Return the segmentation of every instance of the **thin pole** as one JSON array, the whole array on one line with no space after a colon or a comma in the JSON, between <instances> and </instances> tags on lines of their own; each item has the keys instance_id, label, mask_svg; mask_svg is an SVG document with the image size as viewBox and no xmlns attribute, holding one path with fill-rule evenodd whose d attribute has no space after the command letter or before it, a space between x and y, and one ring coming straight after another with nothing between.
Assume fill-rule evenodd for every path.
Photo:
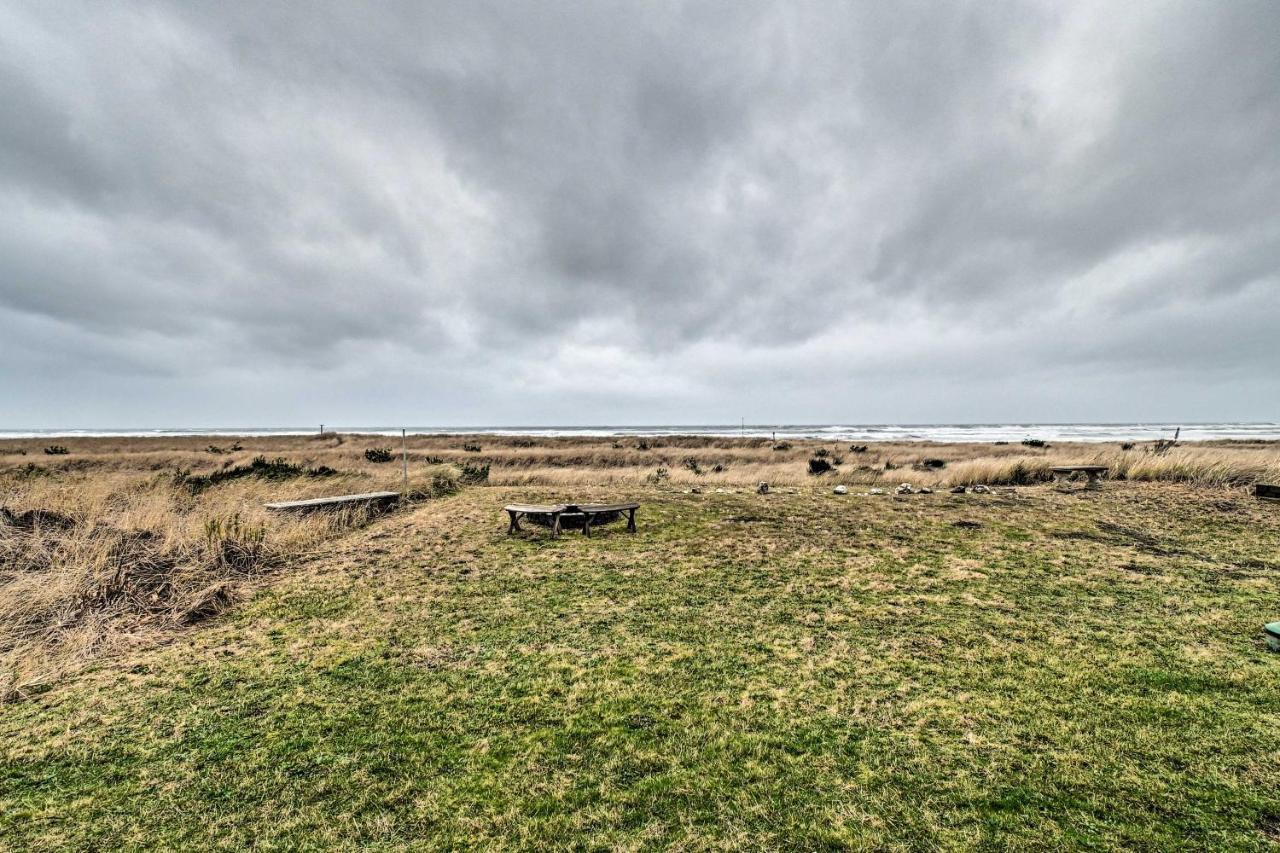
<instances>
[{"instance_id":1,"label":"thin pole","mask_svg":"<svg viewBox=\"0 0 1280 853\"><path fill-rule=\"evenodd\" d=\"M324 435L324 426L322 422L320 425L320 435Z\"/></svg>"},{"instance_id":2,"label":"thin pole","mask_svg":"<svg viewBox=\"0 0 1280 853\"><path fill-rule=\"evenodd\" d=\"M402 428L402 476L405 492L408 488L407 465L406 432L405 428Z\"/></svg>"}]
</instances>

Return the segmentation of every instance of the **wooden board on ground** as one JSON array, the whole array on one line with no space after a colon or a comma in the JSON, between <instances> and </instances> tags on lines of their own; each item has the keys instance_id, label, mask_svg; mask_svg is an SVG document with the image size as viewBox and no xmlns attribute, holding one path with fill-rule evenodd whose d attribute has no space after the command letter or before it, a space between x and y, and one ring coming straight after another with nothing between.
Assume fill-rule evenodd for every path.
<instances>
[{"instance_id":1,"label":"wooden board on ground","mask_svg":"<svg viewBox=\"0 0 1280 853\"><path fill-rule=\"evenodd\" d=\"M1275 500L1280 500L1280 485L1257 483L1255 486L1255 496L1259 498Z\"/></svg>"},{"instance_id":2,"label":"wooden board on ground","mask_svg":"<svg viewBox=\"0 0 1280 853\"><path fill-rule=\"evenodd\" d=\"M334 496L303 500L265 503L267 509L275 511L307 511L359 504L386 504L398 501L401 496L398 492L383 491L366 493Z\"/></svg>"}]
</instances>

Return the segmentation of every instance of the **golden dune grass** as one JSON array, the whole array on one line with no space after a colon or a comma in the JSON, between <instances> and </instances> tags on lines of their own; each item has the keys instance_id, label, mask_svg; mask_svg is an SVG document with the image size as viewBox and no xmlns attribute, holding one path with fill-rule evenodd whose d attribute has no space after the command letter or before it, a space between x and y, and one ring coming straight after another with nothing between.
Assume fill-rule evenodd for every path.
<instances>
[{"instance_id":1,"label":"golden dune grass","mask_svg":"<svg viewBox=\"0 0 1280 853\"><path fill-rule=\"evenodd\" d=\"M262 506L267 500L387 488L394 478L358 472L274 483L247 477L197 491L186 482L182 469L128 471L119 459L102 466L68 465L58 470L34 470L19 465L0 469L0 683L0 699L27 693L96 657L125 645L150 642L178 627L215 615L237 598L255 577L368 517L363 509L303 516L270 513ZM417 466L409 491L434 494L451 487L455 476L450 469Z\"/></svg>"}]
</instances>

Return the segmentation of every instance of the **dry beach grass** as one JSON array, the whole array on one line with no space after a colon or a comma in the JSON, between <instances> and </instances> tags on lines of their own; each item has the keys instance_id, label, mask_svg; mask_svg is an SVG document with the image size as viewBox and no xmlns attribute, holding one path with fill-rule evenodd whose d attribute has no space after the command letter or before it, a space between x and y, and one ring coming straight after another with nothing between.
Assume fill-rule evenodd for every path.
<instances>
[{"instance_id":1,"label":"dry beach grass","mask_svg":"<svg viewBox=\"0 0 1280 853\"><path fill-rule=\"evenodd\" d=\"M1280 738L1271 722L1277 658L1262 649L1258 625L1280 616L1277 506L1254 501L1243 486L1280 473L1280 452L1271 444L1192 444L1154 455L1146 447L892 444L856 451L847 444L688 439L604 440L439 436L410 438L410 478L425 500L381 517L268 515L264 500L398 487L400 461L369 462L364 451L399 444L381 437L330 436L258 439L68 439L60 456L31 441L0 444L0 658L11 703L0 707L0 847L413 846L545 847L590 836L606 847L783 848L1061 847L1263 849L1280 835L1280 796L1269 781ZM641 500L638 534L607 528L595 537L504 536L504 502L609 499ZM1116 476L1101 492L1061 491L1042 481L1052 463L1110 463ZM993 483L993 494L863 495L899 484ZM288 465L220 480L209 475L249 468L258 456ZM463 466L489 466L489 484L459 485ZM806 464L822 449L837 470L811 477Z\"/></svg>"}]
</instances>

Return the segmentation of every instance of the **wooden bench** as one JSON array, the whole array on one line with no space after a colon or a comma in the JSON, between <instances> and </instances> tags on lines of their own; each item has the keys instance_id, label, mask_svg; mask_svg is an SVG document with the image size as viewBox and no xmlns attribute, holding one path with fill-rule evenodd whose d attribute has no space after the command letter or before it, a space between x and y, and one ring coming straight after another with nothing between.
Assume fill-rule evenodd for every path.
<instances>
[{"instance_id":1,"label":"wooden bench","mask_svg":"<svg viewBox=\"0 0 1280 853\"><path fill-rule=\"evenodd\" d=\"M397 492L384 491L326 497L304 500L265 503L267 510L305 512L359 504L384 505L397 502L401 495Z\"/></svg>"},{"instance_id":2,"label":"wooden bench","mask_svg":"<svg viewBox=\"0 0 1280 853\"><path fill-rule=\"evenodd\" d=\"M1085 489L1100 489L1100 478L1109 470L1108 466L1096 465L1076 465L1074 466L1057 466L1050 469L1058 482L1063 482L1070 476L1077 473L1085 473L1088 478Z\"/></svg>"},{"instance_id":3,"label":"wooden bench","mask_svg":"<svg viewBox=\"0 0 1280 853\"><path fill-rule=\"evenodd\" d=\"M529 505L515 504L504 507L510 518L508 536L520 531L519 520L521 516L532 515L543 515L551 517L551 527L553 538L562 532L562 520L566 518L582 518L584 536L591 536L591 525L597 516L624 512L628 514L627 530L632 533L636 532L635 513L639 507L639 503L623 503L619 504L581 504Z\"/></svg>"}]
</instances>

